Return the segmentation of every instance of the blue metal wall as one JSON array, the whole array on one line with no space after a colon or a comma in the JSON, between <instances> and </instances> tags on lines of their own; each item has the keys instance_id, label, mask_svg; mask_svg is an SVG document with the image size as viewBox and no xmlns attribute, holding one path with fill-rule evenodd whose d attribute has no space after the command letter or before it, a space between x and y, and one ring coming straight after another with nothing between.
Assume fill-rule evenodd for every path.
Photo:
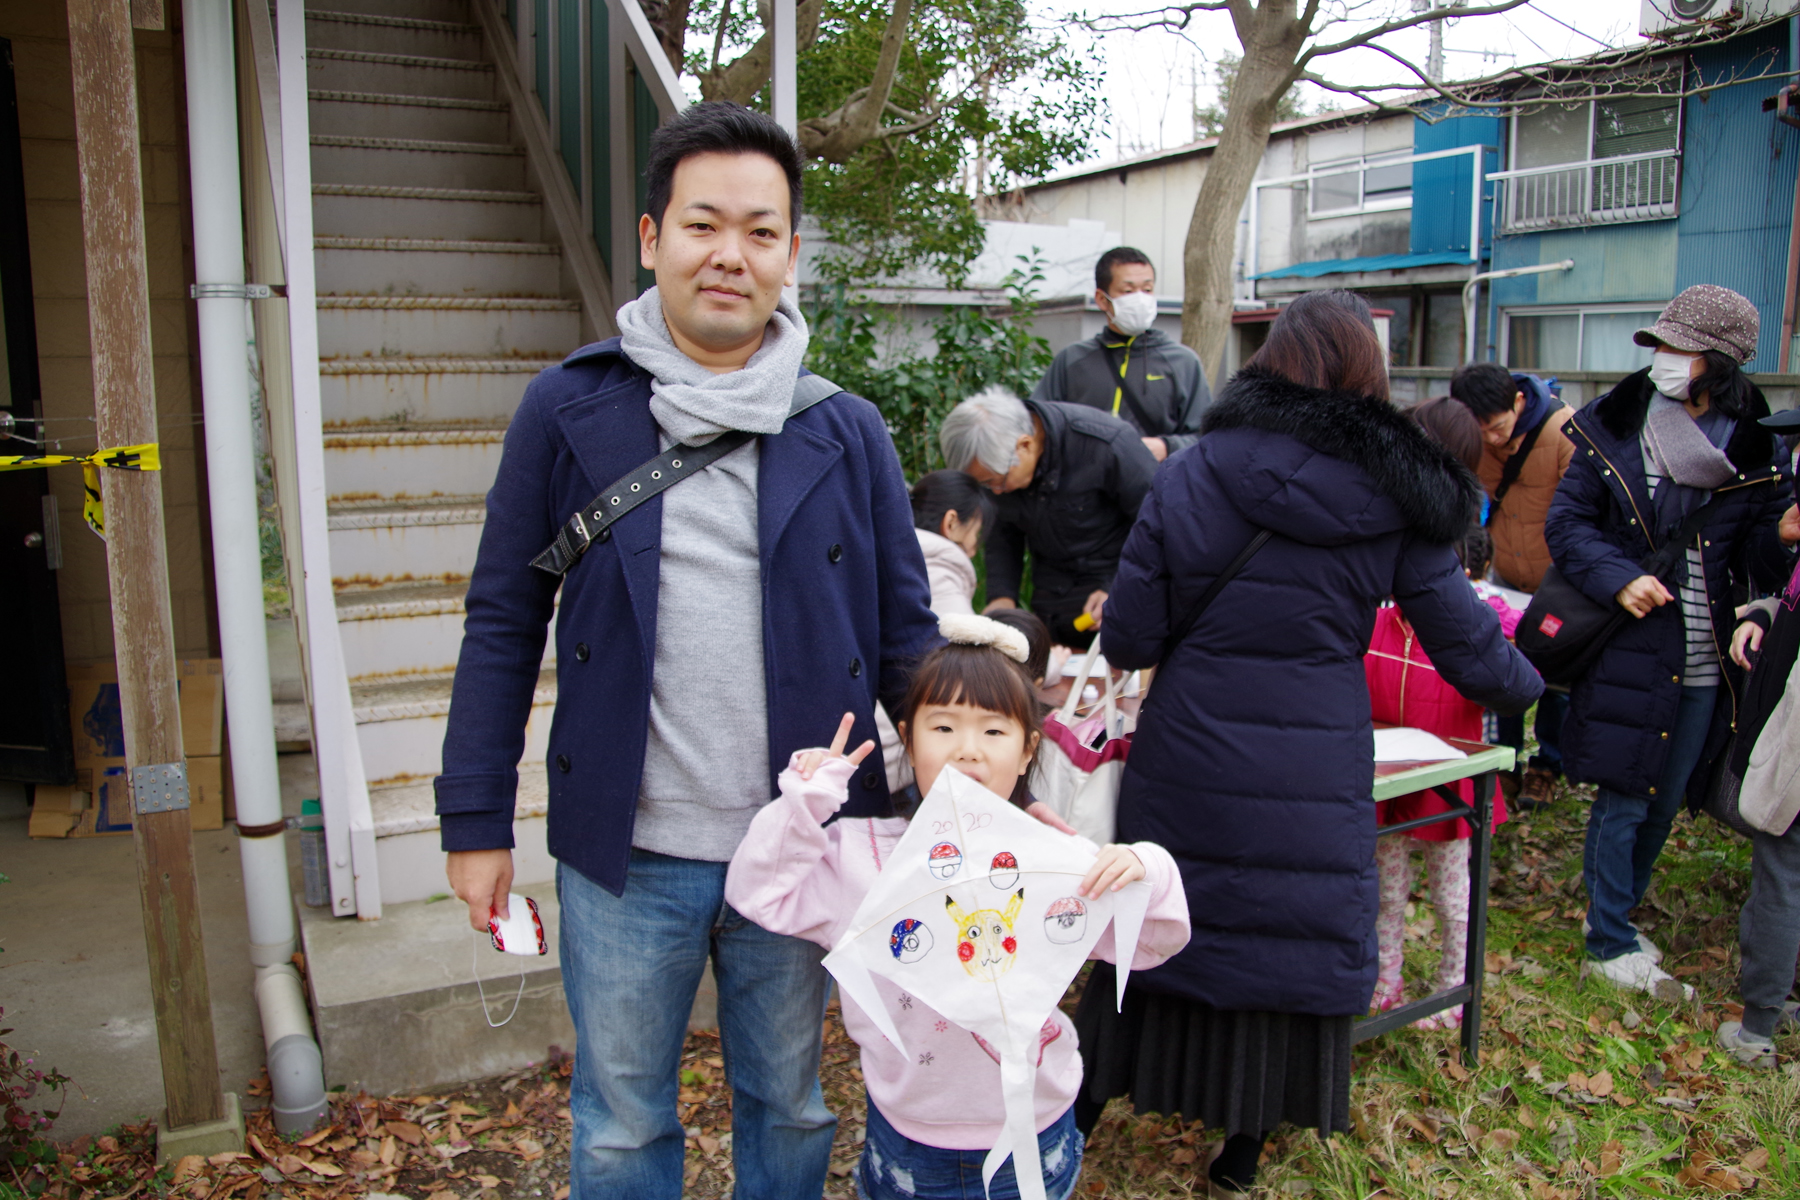
<instances>
[{"instance_id":1,"label":"blue metal wall","mask_svg":"<svg viewBox=\"0 0 1800 1200\"><path fill-rule=\"evenodd\" d=\"M1797 168L1800 164L1800 132L1760 110L1763 99L1775 92L1781 80L1768 80L1725 88L1686 101L1678 244L1674 284L1676 291L1699 282L1728 286L1753 300L1761 314L1761 337L1750 371L1778 370ZM1782 24L1693 54L1692 69L1703 81L1789 69L1786 25Z\"/></svg>"},{"instance_id":2,"label":"blue metal wall","mask_svg":"<svg viewBox=\"0 0 1800 1200\"><path fill-rule=\"evenodd\" d=\"M1413 204L1409 249L1414 254L1469 251L1469 206L1474 186L1469 158L1456 156L1413 164ZM1504 145L1505 118L1490 116L1466 116L1431 123L1421 118L1415 120L1413 153L1423 153L1481 144L1492 148L1484 157L1483 175L1498 169L1499 148ZM1491 205L1483 199L1481 221L1482 257L1487 257L1491 236ZM1493 185L1485 185L1481 191L1490 199Z\"/></svg>"},{"instance_id":3,"label":"blue metal wall","mask_svg":"<svg viewBox=\"0 0 1800 1200\"><path fill-rule=\"evenodd\" d=\"M1572 259L1577 264L1572 270L1492 281L1492 296L1500 307L1559 304L1577 305L1643 301L1663 303L1675 293L1678 225L1673 219L1503 236L1496 241L1491 269L1502 270Z\"/></svg>"}]
</instances>

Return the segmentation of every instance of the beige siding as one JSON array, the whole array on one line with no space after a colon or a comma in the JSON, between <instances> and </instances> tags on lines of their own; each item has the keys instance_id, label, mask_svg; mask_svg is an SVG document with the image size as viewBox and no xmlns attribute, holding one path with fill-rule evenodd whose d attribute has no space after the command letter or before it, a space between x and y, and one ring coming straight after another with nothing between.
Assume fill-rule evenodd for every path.
<instances>
[{"instance_id":1,"label":"beige siding","mask_svg":"<svg viewBox=\"0 0 1800 1200\"><path fill-rule=\"evenodd\" d=\"M170 581L177 651L185 656L211 653L210 578L198 419L200 402L193 374L189 249L190 216L185 200L185 131L178 32L137 32L137 61L151 313ZM93 397L71 76L64 5L56 0L0 0L0 37L11 39L16 71L44 414L71 451L94 448L91 427L71 418L92 418ZM111 657L114 648L104 544L83 525L81 473L64 467L50 476L62 516L64 567L58 574L66 656L71 659Z\"/></svg>"}]
</instances>

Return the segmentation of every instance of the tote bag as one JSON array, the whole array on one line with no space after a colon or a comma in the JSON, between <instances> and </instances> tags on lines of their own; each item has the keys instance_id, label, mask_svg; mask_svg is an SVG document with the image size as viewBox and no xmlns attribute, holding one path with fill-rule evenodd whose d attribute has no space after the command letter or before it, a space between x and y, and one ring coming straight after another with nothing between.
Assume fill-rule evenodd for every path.
<instances>
[{"instance_id":1,"label":"tote bag","mask_svg":"<svg viewBox=\"0 0 1800 1200\"><path fill-rule=\"evenodd\" d=\"M1099 653L1098 638L1083 659L1062 709L1044 717L1042 740L1032 778L1032 793L1079 833L1101 846L1114 841L1119 789L1136 722L1116 704L1125 679L1107 681L1096 711L1084 719L1076 719L1081 697L1094 672Z\"/></svg>"}]
</instances>

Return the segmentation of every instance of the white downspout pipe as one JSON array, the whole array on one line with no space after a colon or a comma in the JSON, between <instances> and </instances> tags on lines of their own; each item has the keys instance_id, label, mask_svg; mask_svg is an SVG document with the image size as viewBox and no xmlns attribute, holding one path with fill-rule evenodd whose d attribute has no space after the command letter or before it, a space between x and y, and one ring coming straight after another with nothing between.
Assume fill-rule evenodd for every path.
<instances>
[{"instance_id":1,"label":"white downspout pipe","mask_svg":"<svg viewBox=\"0 0 1800 1200\"><path fill-rule=\"evenodd\" d=\"M231 0L184 0L184 39L201 377L214 564L232 767L252 961L257 970L256 994L265 1033L276 1129L286 1133L314 1126L327 1113L321 1059L290 957L298 944L285 845L267 654L250 391L237 101Z\"/></svg>"},{"instance_id":2,"label":"white downspout pipe","mask_svg":"<svg viewBox=\"0 0 1800 1200\"><path fill-rule=\"evenodd\" d=\"M1474 361L1477 351L1477 334L1474 322L1477 289L1482 281L1569 270L1575 266L1574 259L1565 259L1555 263L1545 264L1478 273L1472 276L1464 285L1462 295L1466 336L1466 353L1463 361Z\"/></svg>"}]
</instances>

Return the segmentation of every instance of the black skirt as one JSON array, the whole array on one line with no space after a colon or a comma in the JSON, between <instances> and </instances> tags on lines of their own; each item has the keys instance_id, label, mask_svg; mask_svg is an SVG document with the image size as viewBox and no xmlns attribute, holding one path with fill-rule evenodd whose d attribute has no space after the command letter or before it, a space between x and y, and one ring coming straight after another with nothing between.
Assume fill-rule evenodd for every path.
<instances>
[{"instance_id":1,"label":"black skirt","mask_svg":"<svg viewBox=\"0 0 1800 1200\"><path fill-rule=\"evenodd\" d=\"M1216 1009L1204 1004L1127 985L1122 1012L1116 1010L1116 975L1111 964L1097 963L1082 994L1074 1020L1084 1067L1083 1098L1097 1106L1116 1096L1129 1096L1135 1111L1177 1116L1228 1133L1262 1137L1284 1122L1329 1134L1348 1130L1352 1018Z\"/></svg>"}]
</instances>

